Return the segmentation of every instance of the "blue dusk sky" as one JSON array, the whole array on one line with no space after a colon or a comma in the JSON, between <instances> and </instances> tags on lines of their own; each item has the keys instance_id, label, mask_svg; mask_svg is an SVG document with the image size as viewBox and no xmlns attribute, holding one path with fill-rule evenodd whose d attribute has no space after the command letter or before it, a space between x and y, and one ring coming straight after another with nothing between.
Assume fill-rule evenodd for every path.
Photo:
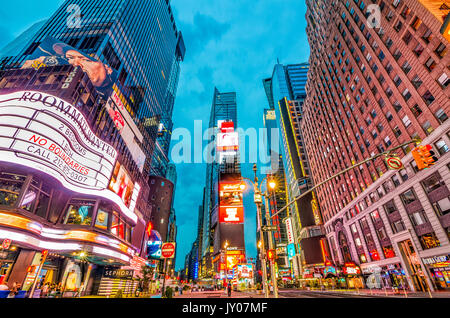
<instances>
[{"instance_id":1,"label":"blue dusk sky","mask_svg":"<svg viewBox=\"0 0 450 318\"><path fill-rule=\"evenodd\" d=\"M222 92L236 91L237 97L239 126L245 130L252 127L257 129L263 126L263 111L268 105L261 79L270 77L277 59L283 64L307 62L309 58L309 47L305 30L306 26L305 14L307 9L303 0L239 0L235 1L223 0L172 0L171 4L174 12L177 27L183 34L186 47L186 57L181 66L181 71L173 117L174 128L185 128L193 132L194 120L202 120L204 130L208 125L214 89L216 87ZM176 269L182 269L185 258L197 236L198 207L202 202L203 188L205 184L206 164L178 163L177 168L178 178L175 199L175 207L178 227ZM16 0L3 2L0 8L0 49L36 22L50 17L63 1L59 0ZM256 257L256 208L253 202L253 192L247 190L244 195L246 248L248 257ZM253 179L252 164L247 153L240 156L246 158L246 163L242 165L242 176Z\"/></svg>"}]
</instances>

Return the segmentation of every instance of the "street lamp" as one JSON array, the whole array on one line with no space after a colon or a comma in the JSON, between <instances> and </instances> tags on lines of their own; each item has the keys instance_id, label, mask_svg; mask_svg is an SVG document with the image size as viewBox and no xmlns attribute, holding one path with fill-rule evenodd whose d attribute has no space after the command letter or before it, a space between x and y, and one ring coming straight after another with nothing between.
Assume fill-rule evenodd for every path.
<instances>
[{"instance_id":1,"label":"street lamp","mask_svg":"<svg viewBox=\"0 0 450 318\"><path fill-rule=\"evenodd\" d=\"M262 213L261 211L262 199L261 195L265 197L266 213L266 221L267 219L269 230L271 226L271 219L270 217L268 199L269 195L267 191L262 194L261 187L265 180L267 180L268 187L273 190L276 186L276 182L272 179L269 180L267 176L263 179L261 183L258 188L257 167L255 163L253 166L253 170L255 174L255 178L254 183L251 179L243 177L243 179L247 180L253 185L254 191L254 201L257 207L258 230L260 231L261 239L259 244L258 242L258 247L260 247L260 257L262 265L263 277L263 284L265 296L267 299L269 296L269 292L267 284L266 252L265 250L264 239L262 224ZM277 286L273 261L274 260L270 260L270 266L275 298L278 298L278 286ZM273 249L273 239L271 234L269 234L269 249ZM245 185L241 184L241 190L245 189Z\"/></svg>"}]
</instances>

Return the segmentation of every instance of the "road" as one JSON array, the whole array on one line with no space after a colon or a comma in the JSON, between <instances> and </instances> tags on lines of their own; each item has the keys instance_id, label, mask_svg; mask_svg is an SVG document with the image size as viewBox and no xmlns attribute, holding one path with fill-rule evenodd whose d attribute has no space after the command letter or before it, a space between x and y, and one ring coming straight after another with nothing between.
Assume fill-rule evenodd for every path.
<instances>
[{"instance_id":1,"label":"road","mask_svg":"<svg viewBox=\"0 0 450 318\"><path fill-rule=\"evenodd\" d=\"M279 298L383 298L387 297L392 298L428 298L431 296L427 293L416 293L408 292L406 296L404 293L396 293L380 290L373 291L367 290L361 290L357 291L353 290L337 290L331 291L309 290L287 289L279 289ZM199 291L193 292L187 291L189 292L183 292L183 295L176 294L174 298L228 298L227 294L223 291ZM258 294L254 291L244 292L234 292L233 290L231 298L263 298L263 294ZM450 298L450 292L435 292L431 294L433 298ZM273 294L269 297L272 298Z\"/></svg>"}]
</instances>

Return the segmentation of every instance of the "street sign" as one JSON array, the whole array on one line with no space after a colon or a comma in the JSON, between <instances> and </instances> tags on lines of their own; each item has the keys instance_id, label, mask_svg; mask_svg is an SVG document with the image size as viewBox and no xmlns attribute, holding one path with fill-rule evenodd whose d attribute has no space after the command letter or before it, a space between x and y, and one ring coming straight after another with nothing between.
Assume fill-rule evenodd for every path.
<instances>
[{"instance_id":1,"label":"street sign","mask_svg":"<svg viewBox=\"0 0 450 318\"><path fill-rule=\"evenodd\" d=\"M277 230L276 226L263 226L262 229L262 231L269 232L273 231L277 231Z\"/></svg>"},{"instance_id":2,"label":"street sign","mask_svg":"<svg viewBox=\"0 0 450 318\"><path fill-rule=\"evenodd\" d=\"M260 193L255 193L254 196L254 202L257 203L262 203L262 197Z\"/></svg>"},{"instance_id":3,"label":"street sign","mask_svg":"<svg viewBox=\"0 0 450 318\"><path fill-rule=\"evenodd\" d=\"M9 239L4 239L2 243L2 248L6 250L9 249L9 248L11 244L11 240Z\"/></svg>"},{"instance_id":4,"label":"street sign","mask_svg":"<svg viewBox=\"0 0 450 318\"><path fill-rule=\"evenodd\" d=\"M161 249L161 254L162 258L174 258L175 251L175 247L176 243L169 242L167 243L163 243Z\"/></svg>"},{"instance_id":5,"label":"street sign","mask_svg":"<svg viewBox=\"0 0 450 318\"><path fill-rule=\"evenodd\" d=\"M399 157L393 156L391 157L386 157L386 163L389 168L389 169L394 170L400 170L404 168L403 164L400 159Z\"/></svg>"}]
</instances>

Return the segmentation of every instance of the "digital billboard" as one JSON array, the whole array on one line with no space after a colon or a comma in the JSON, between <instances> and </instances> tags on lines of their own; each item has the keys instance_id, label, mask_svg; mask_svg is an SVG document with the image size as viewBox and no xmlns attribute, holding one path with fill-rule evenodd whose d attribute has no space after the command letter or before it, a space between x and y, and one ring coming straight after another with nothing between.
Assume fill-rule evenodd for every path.
<instances>
[{"instance_id":1,"label":"digital billboard","mask_svg":"<svg viewBox=\"0 0 450 318\"><path fill-rule=\"evenodd\" d=\"M243 278L253 278L253 266L250 264L241 264L237 265L237 277L238 279Z\"/></svg>"},{"instance_id":2,"label":"digital billboard","mask_svg":"<svg viewBox=\"0 0 450 318\"><path fill-rule=\"evenodd\" d=\"M147 257L151 259L160 259L162 251L161 252L162 241L161 236L156 230L152 230L147 242Z\"/></svg>"},{"instance_id":3,"label":"digital billboard","mask_svg":"<svg viewBox=\"0 0 450 318\"><path fill-rule=\"evenodd\" d=\"M136 215L123 202L117 195L108 189L109 182L117 157L117 151L109 144L97 137L91 129L85 117L76 107L57 97L46 93L31 91L20 91L13 93L0 95L0 160L33 168L56 178L63 186L72 191L106 198L116 203L124 214L134 222L138 221Z\"/></svg>"},{"instance_id":4,"label":"digital billboard","mask_svg":"<svg viewBox=\"0 0 450 318\"><path fill-rule=\"evenodd\" d=\"M225 257L226 263L226 268L227 270L231 270L238 264L244 262L245 258L245 255L243 251L239 250L235 250L233 251L227 251L225 255L227 256Z\"/></svg>"},{"instance_id":5,"label":"digital billboard","mask_svg":"<svg viewBox=\"0 0 450 318\"><path fill-rule=\"evenodd\" d=\"M105 108L116 127L118 129L134 160L141 172L143 172L146 157L140 146L136 141L143 142L144 138L143 136L134 122L128 111L130 107L122 94L114 84L112 93L107 102Z\"/></svg>"},{"instance_id":6,"label":"digital billboard","mask_svg":"<svg viewBox=\"0 0 450 318\"><path fill-rule=\"evenodd\" d=\"M117 162L114 169L109 187L110 190L114 192L122 199L126 206L129 206L131 201L134 185L128 173L124 167L118 162Z\"/></svg>"},{"instance_id":7,"label":"digital billboard","mask_svg":"<svg viewBox=\"0 0 450 318\"><path fill-rule=\"evenodd\" d=\"M52 37L47 36L40 44L29 57L21 66L22 69L31 68L37 70L43 67L46 67L60 65L71 65L80 67L83 71L90 79L97 92L106 99L109 95L111 91L113 83L116 77L116 72L113 71L111 67L71 46Z\"/></svg>"},{"instance_id":8,"label":"digital billboard","mask_svg":"<svg viewBox=\"0 0 450 318\"><path fill-rule=\"evenodd\" d=\"M223 181L219 183L219 223L243 223L244 219L243 206L243 191L241 188L242 183L239 181Z\"/></svg>"}]
</instances>

